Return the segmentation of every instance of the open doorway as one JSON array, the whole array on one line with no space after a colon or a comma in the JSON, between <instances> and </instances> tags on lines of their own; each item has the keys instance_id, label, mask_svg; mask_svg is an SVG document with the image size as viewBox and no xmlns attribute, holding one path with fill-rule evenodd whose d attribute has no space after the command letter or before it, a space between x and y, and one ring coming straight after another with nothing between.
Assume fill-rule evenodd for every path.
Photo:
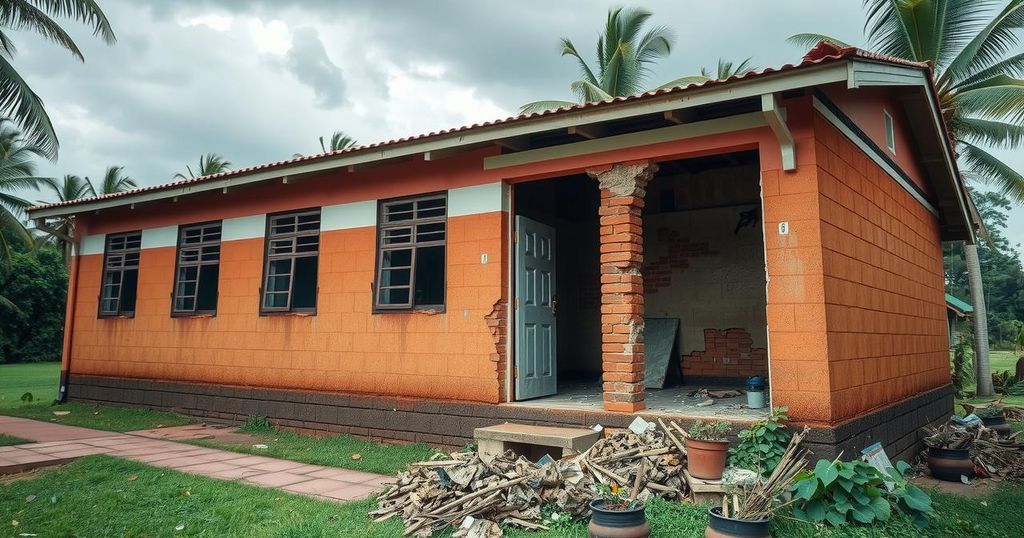
<instances>
[{"instance_id":1,"label":"open doorway","mask_svg":"<svg viewBox=\"0 0 1024 538\"><path fill-rule=\"evenodd\" d=\"M647 187L644 212L645 355L650 362L655 345L651 319L674 320L678 328L660 336L667 381L661 390L648 389L645 403L651 411L686 412L708 398L700 393L690 395L701 388L740 388L749 376L768 374L765 273L758 153L749 151L659 163L659 170ZM596 181L582 174L523 183L515 186L516 244L515 273L517 303L514 328L516 399L524 405L601 409L603 404L599 219L600 194ZM699 411L702 416L723 410L738 411L743 398L733 398ZM550 258L539 261L545 238L550 239ZM540 285L542 271L550 271L550 291ZM551 313L550 319L537 313Z\"/></svg>"}]
</instances>

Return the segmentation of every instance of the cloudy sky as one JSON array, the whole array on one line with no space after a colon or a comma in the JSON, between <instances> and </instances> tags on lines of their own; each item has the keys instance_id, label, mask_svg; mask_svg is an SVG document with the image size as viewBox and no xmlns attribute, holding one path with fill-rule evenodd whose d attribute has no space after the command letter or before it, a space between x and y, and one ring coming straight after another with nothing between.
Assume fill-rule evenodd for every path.
<instances>
[{"instance_id":1,"label":"cloudy sky","mask_svg":"<svg viewBox=\"0 0 1024 538\"><path fill-rule=\"evenodd\" d=\"M14 64L45 102L61 141L60 161L41 167L45 175L77 174L100 178L106 166L118 164L143 185L163 183L207 151L223 154L235 168L319 151L318 137L340 129L367 143L512 115L525 102L545 98L571 99L567 83L577 75L573 62L558 55L558 37L570 37L584 54L591 52L611 1L481 0L388 2L377 0L273 0L240 2L232 0L99 0L119 39L108 47L83 28L67 24L86 56L84 65L60 49L29 35L16 35L19 52ZM784 42L787 35L814 30L859 44L863 17L859 1L830 2L826 11L819 0L721 0L701 3L670 1L633 2L653 10L655 23L670 26L678 35L672 55L657 66L649 81L655 85L715 64L719 57L741 60L751 55L759 67L798 61L803 51ZM1024 208L1012 215L1011 240L1024 243ZM1009 162L1024 170L1024 155L1003 154Z\"/></svg>"}]
</instances>

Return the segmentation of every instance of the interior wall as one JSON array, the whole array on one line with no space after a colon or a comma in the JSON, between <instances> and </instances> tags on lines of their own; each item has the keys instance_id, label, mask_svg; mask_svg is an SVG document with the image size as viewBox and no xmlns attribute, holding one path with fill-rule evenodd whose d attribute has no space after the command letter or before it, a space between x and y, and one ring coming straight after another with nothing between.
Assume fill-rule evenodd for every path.
<instances>
[{"instance_id":1,"label":"interior wall","mask_svg":"<svg viewBox=\"0 0 1024 538\"><path fill-rule=\"evenodd\" d=\"M744 154L739 158L682 161L682 165L664 168L648 188L647 207L644 217L644 243L645 317L667 317L680 319L676 348L686 381L747 378L752 375L767 375L766 297L763 234L761 223L759 175L755 159Z\"/></svg>"},{"instance_id":2,"label":"interior wall","mask_svg":"<svg viewBox=\"0 0 1024 538\"><path fill-rule=\"evenodd\" d=\"M580 175L520 184L516 186L516 213L556 228L555 250L556 264L555 280L557 303L556 315L558 380L560 384L576 380L595 381L601 377L600 273L598 208L599 194L596 181L586 176Z\"/></svg>"}]
</instances>

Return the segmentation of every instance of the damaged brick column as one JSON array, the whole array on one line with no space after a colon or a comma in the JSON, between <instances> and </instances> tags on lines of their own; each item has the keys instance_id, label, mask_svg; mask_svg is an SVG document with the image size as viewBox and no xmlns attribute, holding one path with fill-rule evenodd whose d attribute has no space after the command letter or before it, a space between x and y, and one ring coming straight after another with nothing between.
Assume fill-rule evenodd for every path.
<instances>
[{"instance_id":1,"label":"damaged brick column","mask_svg":"<svg viewBox=\"0 0 1024 538\"><path fill-rule=\"evenodd\" d=\"M586 170L588 174L599 182L601 199L599 208L600 228L602 357L604 408L610 411L635 412L645 408L643 326L644 304L642 267L643 259L643 235L642 214L646 186L658 168L654 163L645 161L614 164L610 167Z\"/></svg>"}]
</instances>

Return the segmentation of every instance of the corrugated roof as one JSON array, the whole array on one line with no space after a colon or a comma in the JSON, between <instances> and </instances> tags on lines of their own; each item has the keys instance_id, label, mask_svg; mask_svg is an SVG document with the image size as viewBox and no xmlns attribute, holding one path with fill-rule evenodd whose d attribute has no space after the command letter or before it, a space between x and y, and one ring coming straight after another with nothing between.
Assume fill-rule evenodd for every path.
<instances>
[{"instance_id":1,"label":"corrugated roof","mask_svg":"<svg viewBox=\"0 0 1024 538\"><path fill-rule=\"evenodd\" d=\"M823 41L806 53L799 64L786 64L777 68L767 68L719 80L712 80L697 84L661 89L599 101L583 103L547 111L525 114L402 138L349 148L342 150L292 158L204 176L189 178L167 183L74 200L39 205L29 208L29 212L43 209L75 205L129 196L140 193L158 191L213 180L247 175L256 172L288 167L295 164L317 161L341 155L356 154L380 150L387 147L480 129L508 125L543 117L549 117L614 105L618 103L631 102L680 93L690 90L717 86L812 66L843 60L853 57L930 70L930 65L872 53L853 47L842 48L829 42Z\"/></svg>"},{"instance_id":2,"label":"corrugated roof","mask_svg":"<svg viewBox=\"0 0 1024 538\"><path fill-rule=\"evenodd\" d=\"M945 297L947 307L965 314L973 313L974 310L972 305L946 292Z\"/></svg>"}]
</instances>

